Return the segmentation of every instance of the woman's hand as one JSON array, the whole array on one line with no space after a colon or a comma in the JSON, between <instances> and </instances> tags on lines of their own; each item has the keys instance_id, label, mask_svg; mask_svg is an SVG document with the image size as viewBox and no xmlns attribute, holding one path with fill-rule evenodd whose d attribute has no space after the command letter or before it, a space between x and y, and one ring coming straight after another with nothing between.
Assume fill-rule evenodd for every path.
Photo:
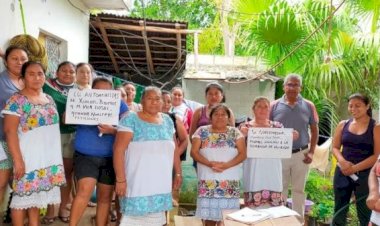
<instances>
[{"instance_id":1,"label":"woman's hand","mask_svg":"<svg viewBox=\"0 0 380 226\"><path fill-rule=\"evenodd\" d=\"M175 190L179 190L182 184L182 175L180 174L176 174L174 179L173 188Z\"/></svg>"},{"instance_id":2,"label":"woman's hand","mask_svg":"<svg viewBox=\"0 0 380 226\"><path fill-rule=\"evenodd\" d=\"M244 124L244 126L243 124L240 128L240 132L245 136L243 137L247 137L249 128Z\"/></svg>"},{"instance_id":3,"label":"woman's hand","mask_svg":"<svg viewBox=\"0 0 380 226\"><path fill-rule=\"evenodd\" d=\"M100 124L98 125L99 133L102 134L115 134L117 130L116 129L114 126L105 124Z\"/></svg>"},{"instance_id":4,"label":"woman's hand","mask_svg":"<svg viewBox=\"0 0 380 226\"><path fill-rule=\"evenodd\" d=\"M293 130L293 134L292 132L293 137L293 141L297 140L299 137L299 132L297 130Z\"/></svg>"},{"instance_id":5,"label":"woman's hand","mask_svg":"<svg viewBox=\"0 0 380 226\"><path fill-rule=\"evenodd\" d=\"M375 210L377 202L378 204L379 202L378 206L380 211L380 197L378 192L375 193L369 193L369 194L366 200L367 207L372 210Z\"/></svg>"},{"instance_id":6,"label":"woman's hand","mask_svg":"<svg viewBox=\"0 0 380 226\"><path fill-rule=\"evenodd\" d=\"M222 173L222 172L228 168L226 164L227 163L221 162L210 162L212 163L212 167L211 167L214 172Z\"/></svg>"},{"instance_id":7,"label":"woman's hand","mask_svg":"<svg viewBox=\"0 0 380 226\"><path fill-rule=\"evenodd\" d=\"M14 178L18 180L22 178L25 174L25 165L23 159L18 159L20 160L14 160L13 172Z\"/></svg>"},{"instance_id":8,"label":"woman's hand","mask_svg":"<svg viewBox=\"0 0 380 226\"><path fill-rule=\"evenodd\" d=\"M127 188L127 184L126 180L122 181L119 181L121 182L116 181L115 190L116 195L120 197L124 197L126 194Z\"/></svg>"}]
</instances>

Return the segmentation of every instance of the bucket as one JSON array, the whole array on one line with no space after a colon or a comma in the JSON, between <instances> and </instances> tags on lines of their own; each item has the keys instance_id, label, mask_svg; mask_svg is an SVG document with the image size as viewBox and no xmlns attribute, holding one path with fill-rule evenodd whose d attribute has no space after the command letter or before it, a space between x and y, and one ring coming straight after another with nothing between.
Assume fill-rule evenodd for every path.
<instances>
[{"instance_id":1,"label":"bucket","mask_svg":"<svg viewBox=\"0 0 380 226\"><path fill-rule=\"evenodd\" d=\"M307 215L310 211L312 207L314 204L314 202L310 200L307 200L306 198L305 203L305 213L303 213ZM292 208L292 198L288 198L287 201L287 206L290 208Z\"/></svg>"}]
</instances>

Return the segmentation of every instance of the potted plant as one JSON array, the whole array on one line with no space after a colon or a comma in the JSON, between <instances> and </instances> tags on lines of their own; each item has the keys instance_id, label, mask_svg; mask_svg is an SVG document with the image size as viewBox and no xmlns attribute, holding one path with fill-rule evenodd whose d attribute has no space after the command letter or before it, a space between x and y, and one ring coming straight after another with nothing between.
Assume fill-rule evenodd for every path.
<instances>
[{"instance_id":1,"label":"potted plant","mask_svg":"<svg viewBox=\"0 0 380 226\"><path fill-rule=\"evenodd\" d=\"M333 187L331 179L322 175L315 170L311 170L308 178L306 183L305 192L308 199L312 200L315 203L308 214L309 224L307 225L330 225L333 216L334 210L334 198Z\"/></svg>"}]
</instances>

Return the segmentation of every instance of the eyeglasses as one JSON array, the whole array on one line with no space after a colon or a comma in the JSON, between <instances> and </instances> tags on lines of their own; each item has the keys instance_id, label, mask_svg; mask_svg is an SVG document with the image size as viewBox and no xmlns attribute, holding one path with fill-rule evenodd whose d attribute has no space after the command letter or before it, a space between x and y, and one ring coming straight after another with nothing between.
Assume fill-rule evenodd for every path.
<instances>
[{"instance_id":1,"label":"eyeglasses","mask_svg":"<svg viewBox=\"0 0 380 226\"><path fill-rule=\"evenodd\" d=\"M300 84L294 83L288 83L284 85L290 88L299 88L300 86Z\"/></svg>"}]
</instances>

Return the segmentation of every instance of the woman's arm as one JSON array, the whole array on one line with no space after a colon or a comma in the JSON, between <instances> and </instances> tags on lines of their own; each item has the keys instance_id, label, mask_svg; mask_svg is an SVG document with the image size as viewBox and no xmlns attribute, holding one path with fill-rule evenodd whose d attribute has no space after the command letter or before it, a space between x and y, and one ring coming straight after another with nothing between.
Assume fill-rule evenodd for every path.
<instances>
[{"instance_id":1,"label":"woman's arm","mask_svg":"<svg viewBox=\"0 0 380 226\"><path fill-rule=\"evenodd\" d=\"M197 125L200 119L202 108L201 106L200 108L196 109L193 115L190 127L189 134L189 138L192 143L192 137L195 132L197 128Z\"/></svg>"},{"instance_id":2,"label":"woman's arm","mask_svg":"<svg viewBox=\"0 0 380 226\"><path fill-rule=\"evenodd\" d=\"M113 163L116 176L116 182L115 191L118 196L125 196L127 187L127 184L125 170L125 152L128 146L131 141L133 136L133 132L118 131L116 135L115 141L113 147Z\"/></svg>"},{"instance_id":3,"label":"woman's arm","mask_svg":"<svg viewBox=\"0 0 380 226\"><path fill-rule=\"evenodd\" d=\"M175 173L174 184L173 188L176 190L178 190L180 187L182 183L182 173L180 155L180 150L178 144L177 144L175 136L173 136L173 138L175 145L174 158L173 162L173 166Z\"/></svg>"},{"instance_id":4,"label":"woman's arm","mask_svg":"<svg viewBox=\"0 0 380 226\"><path fill-rule=\"evenodd\" d=\"M186 149L188 145L188 136L187 132L183 123L180 119L180 118L176 116L176 122L175 120L176 126L176 130L178 137L177 139L178 143L178 147L180 154L179 152L180 157Z\"/></svg>"},{"instance_id":5,"label":"woman's arm","mask_svg":"<svg viewBox=\"0 0 380 226\"><path fill-rule=\"evenodd\" d=\"M218 172L222 172L227 169L237 165L244 161L247 157L246 148L245 138L243 137L242 137L236 140L236 146L238 153L238 155L236 156L231 160L227 162L219 162L214 165L213 169Z\"/></svg>"},{"instance_id":6,"label":"woman's arm","mask_svg":"<svg viewBox=\"0 0 380 226\"><path fill-rule=\"evenodd\" d=\"M375 210L376 202L380 199L378 183L376 173L375 174L376 166L380 163L376 163L372 168L371 170L368 178L369 194L367 198L366 203L369 209L374 210ZM380 209L378 210L375 211L380 211Z\"/></svg>"},{"instance_id":7,"label":"woman's arm","mask_svg":"<svg viewBox=\"0 0 380 226\"><path fill-rule=\"evenodd\" d=\"M213 164L203 156L199 153L201 146L201 139L199 138L195 138L192 140L191 151L191 156L193 159L195 161L202 164L207 166L211 168L212 166L213 168Z\"/></svg>"},{"instance_id":8,"label":"woman's arm","mask_svg":"<svg viewBox=\"0 0 380 226\"><path fill-rule=\"evenodd\" d=\"M6 114L4 118L4 131L8 148L13 160L13 170L14 176L16 179L20 179L25 173L25 166L20 147L18 134L17 132L20 121L20 117L19 116L11 115Z\"/></svg>"}]
</instances>

